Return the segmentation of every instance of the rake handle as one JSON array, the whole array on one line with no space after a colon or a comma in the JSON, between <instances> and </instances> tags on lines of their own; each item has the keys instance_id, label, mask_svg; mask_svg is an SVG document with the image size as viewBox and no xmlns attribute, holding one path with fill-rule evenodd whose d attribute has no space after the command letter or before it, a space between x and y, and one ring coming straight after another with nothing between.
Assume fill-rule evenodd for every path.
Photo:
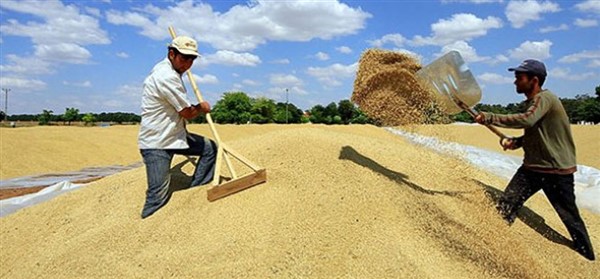
<instances>
[{"instance_id":1,"label":"rake handle","mask_svg":"<svg viewBox=\"0 0 600 279\"><path fill-rule=\"evenodd\" d=\"M205 117L218 147L215 171L213 182L213 184L217 185L220 174L220 170L219 165L220 165L221 157L224 157L228 169L234 178L237 176L230 161L228 157L223 155L223 144L218 134L212 118L210 113L206 113ZM203 102L204 100L196 84L196 83L190 68L186 72L191 85L196 96L199 102ZM173 40L177 36L173 27L169 26L168 30Z\"/></svg>"}]
</instances>

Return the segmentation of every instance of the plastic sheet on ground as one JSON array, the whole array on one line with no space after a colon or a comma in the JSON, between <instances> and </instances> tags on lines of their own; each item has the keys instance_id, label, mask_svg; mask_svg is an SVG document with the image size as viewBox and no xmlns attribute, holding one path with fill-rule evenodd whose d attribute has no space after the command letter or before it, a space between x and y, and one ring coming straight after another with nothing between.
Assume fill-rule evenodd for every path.
<instances>
[{"instance_id":1,"label":"plastic sheet on ground","mask_svg":"<svg viewBox=\"0 0 600 279\"><path fill-rule=\"evenodd\" d=\"M522 158L514 155L507 155L467 145L443 141L436 138L416 134L388 127L386 130L392 133L403 137L416 144L422 145L441 153L450 155L461 158L477 167L488 171L493 169L493 173L508 180L510 180L522 163ZM595 168L583 165L577 165L578 171L574 174L576 202L578 207L587 209L600 215L600 170Z\"/></svg>"},{"instance_id":2,"label":"plastic sheet on ground","mask_svg":"<svg viewBox=\"0 0 600 279\"><path fill-rule=\"evenodd\" d=\"M45 186L53 185L60 182L67 181L75 183L86 183L110 175L123 171L140 167L144 164L141 161L133 164L125 166L118 165L101 167L95 167L85 168L78 171L68 172L56 174L45 174L21 177L0 181L0 189L6 189L30 187Z\"/></svg>"},{"instance_id":3,"label":"plastic sheet on ground","mask_svg":"<svg viewBox=\"0 0 600 279\"><path fill-rule=\"evenodd\" d=\"M9 214L16 212L17 210L49 200L59 195L73 190L81 187L84 184L74 184L68 181L63 181L54 185L46 187L40 191L35 193L3 200L0 200L0 217L3 217Z\"/></svg>"},{"instance_id":4,"label":"plastic sheet on ground","mask_svg":"<svg viewBox=\"0 0 600 279\"><path fill-rule=\"evenodd\" d=\"M43 186L49 186L38 192L8 199L0 200L0 218L23 208L47 201L59 195L87 185L87 183L101 178L110 175L127 170L137 168L143 166L143 163L139 162L126 166L119 166L95 167L87 168L77 171L58 174L48 174L22 177L0 181L0 189L10 189Z\"/></svg>"}]
</instances>

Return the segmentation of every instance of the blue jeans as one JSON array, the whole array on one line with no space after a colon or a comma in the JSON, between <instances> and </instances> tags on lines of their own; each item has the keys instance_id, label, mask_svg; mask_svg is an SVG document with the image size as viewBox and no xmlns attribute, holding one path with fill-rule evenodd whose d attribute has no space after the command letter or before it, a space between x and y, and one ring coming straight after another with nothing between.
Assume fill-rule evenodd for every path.
<instances>
[{"instance_id":1,"label":"blue jeans","mask_svg":"<svg viewBox=\"0 0 600 279\"><path fill-rule=\"evenodd\" d=\"M204 185L212 181L214 174L217 149L215 142L207 138L194 134L187 134L187 142L190 148L184 149L140 149L146 169L148 188L146 194L146 200L141 215L142 219L151 215L167 203L170 198L171 194L169 190L170 180L170 170L172 159L174 154L201 156L196 168L190 186Z\"/></svg>"}]
</instances>

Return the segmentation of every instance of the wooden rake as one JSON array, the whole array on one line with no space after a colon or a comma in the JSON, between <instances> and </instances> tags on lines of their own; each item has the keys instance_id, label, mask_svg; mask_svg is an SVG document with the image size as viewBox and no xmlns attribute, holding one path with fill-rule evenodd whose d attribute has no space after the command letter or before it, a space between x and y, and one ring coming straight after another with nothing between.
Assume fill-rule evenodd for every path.
<instances>
[{"instance_id":1,"label":"wooden rake","mask_svg":"<svg viewBox=\"0 0 600 279\"><path fill-rule=\"evenodd\" d=\"M207 191L207 199L211 202L241 191L261 183L266 182L266 169L259 167L232 149L222 142L209 112L205 116L215 140L218 146L214 176L212 183L214 186ZM250 168L253 172L242 176L238 176L233 167L231 161L228 156L231 156ZM192 86L194 92L199 102L203 102L202 96L196 84L192 74L191 69L187 71L188 78ZM220 177L221 173L220 168L224 158L227 167L232 178L220 184ZM169 27L169 33L173 39L177 36L172 27Z\"/></svg>"}]
</instances>

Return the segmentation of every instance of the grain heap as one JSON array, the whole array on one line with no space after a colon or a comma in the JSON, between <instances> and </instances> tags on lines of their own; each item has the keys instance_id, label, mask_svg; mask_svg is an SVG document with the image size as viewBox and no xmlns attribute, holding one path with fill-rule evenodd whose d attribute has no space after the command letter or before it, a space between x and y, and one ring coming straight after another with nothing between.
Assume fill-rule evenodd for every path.
<instances>
[{"instance_id":1,"label":"grain heap","mask_svg":"<svg viewBox=\"0 0 600 279\"><path fill-rule=\"evenodd\" d=\"M421 87L414 74L422 67L415 58L407 54L379 49L369 49L362 54L359 62L359 66L354 84L354 90L352 96L352 101L358 104L361 110L371 118L386 126L393 126L411 124L436 123L444 120L444 115L435 104L434 95L427 90Z\"/></svg>"},{"instance_id":2,"label":"grain heap","mask_svg":"<svg viewBox=\"0 0 600 279\"><path fill-rule=\"evenodd\" d=\"M139 215L147 187L144 167L107 177L42 204L27 208L0 219L0 278L334 278L598 278L600 265L585 260L572 250L562 236L568 235L555 211L543 196L537 195L527 202L525 216L509 228L499 217L487 196L497 194L507 182L455 159L411 144L384 130L368 125L219 125L224 141L270 171L267 183L212 203L206 201L206 187L176 189L167 205L149 218L142 220ZM183 185L190 180L195 167L182 156L176 156L171 173L174 185ZM581 210L594 244L600 243L600 217ZM106 128L135 142L137 127L127 126L122 129ZM209 133L207 125L188 125L193 133ZM107 147L107 153L116 156L120 149ZM66 129L66 133L74 133L76 129Z\"/></svg>"}]
</instances>

